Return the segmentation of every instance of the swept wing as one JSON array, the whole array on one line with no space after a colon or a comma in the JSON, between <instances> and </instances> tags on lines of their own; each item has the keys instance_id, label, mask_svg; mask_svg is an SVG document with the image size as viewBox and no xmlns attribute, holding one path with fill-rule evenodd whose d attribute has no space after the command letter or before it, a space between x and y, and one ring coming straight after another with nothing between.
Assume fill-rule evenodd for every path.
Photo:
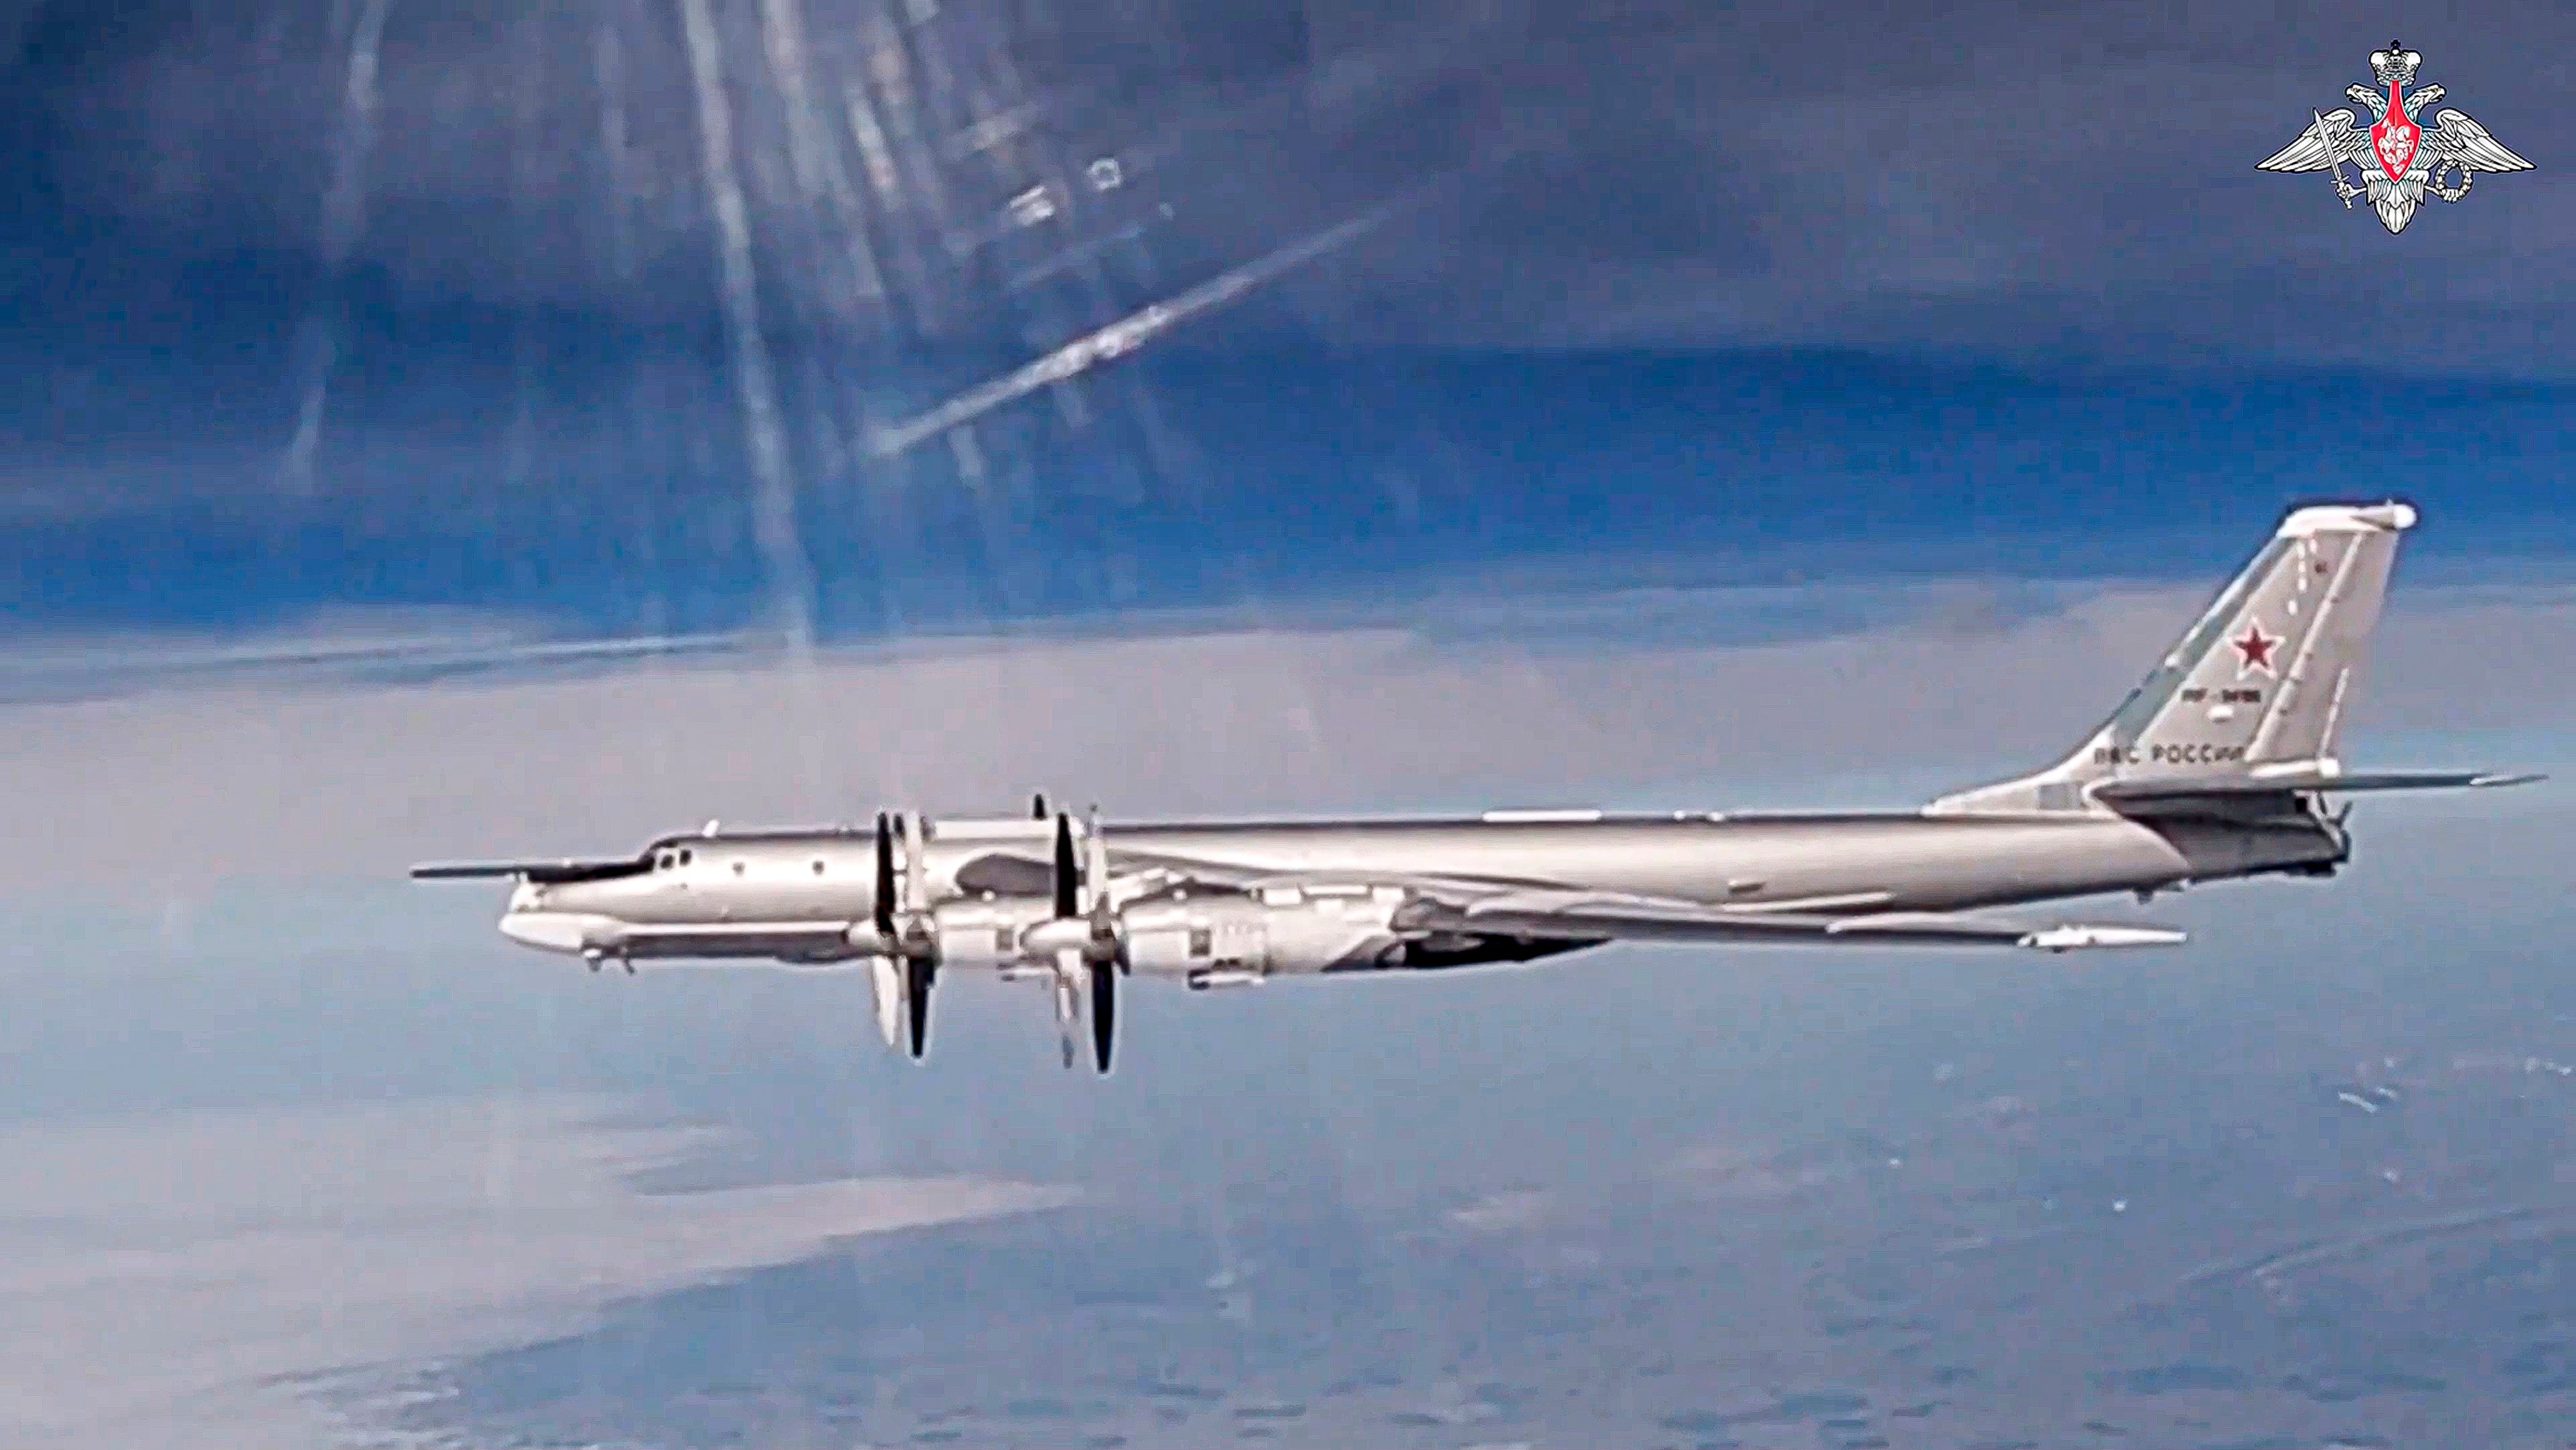
<instances>
[{"instance_id":1,"label":"swept wing","mask_svg":"<svg viewBox=\"0 0 2576 1450\"><path fill-rule=\"evenodd\" d=\"M1818 943L2012 946L2057 951L2085 947L2179 944L2187 938L2180 932L2136 926L2075 924L2034 925L1979 915L1885 911L1886 893L1870 892L1765 905L1721 906L1651 895L1562 889L1541 883L1385 873L1289 872L1113 850L1116 872L1129 891L1180 886L1255 892L1280 889L1398 888L1409 896L1396 921L1405 929L1495 937L1602 943L1618 940L1675 943Z\"/></svg>"},{"instance_id":2,"label":"swept wing","mask_svg":"<svg viewBox=\"0 0 2576 1450\"><path fill-rule=\"evenodd\" d=\"M1667 898L1611 893L1520 891L1497 893L1458 907L1419 913L1422 926L1479 933L1689 943L1822 943L2014 946L2058 951L2084 947L2179 944L2184 933L2146 927L2068 924L2039 926L1971 915L1880 911L1771 911L1713 906Z\"/></svg>"}]
</instances>

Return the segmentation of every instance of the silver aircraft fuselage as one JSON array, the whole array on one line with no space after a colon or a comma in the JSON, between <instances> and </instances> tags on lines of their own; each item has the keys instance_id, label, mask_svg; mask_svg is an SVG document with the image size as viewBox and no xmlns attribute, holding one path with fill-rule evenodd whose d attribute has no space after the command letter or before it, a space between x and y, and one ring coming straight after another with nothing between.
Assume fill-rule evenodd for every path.
<instances>
[{"instance_id":1,"label":"silver aircraft fuselage","mask_svg":"<svg viewBox=\"0 0 2576 1450\"><path fill-rule=\"evenodd\" d=\"M2116 892L2150 893L2187 883L2274 872L2329 873L2348 853L2344 835L2318 813L2254 824L2135 820L2120 816L1762 815L1679 813L1649 816L1103 825L1100 829L1113 873L1138 860L1183 860L1287 877L1365 881L1423 877L1669 898L1757 913L1947 912ZM871 836L861 829L665 837L647 852L650 868L605 879L519 886L500 929L528 945L615 957L780 957L780 927L859 925L875 913ZM990 902L1003 926L1012 900L1034 901L1044 868L1044 842L940 837L925 843L924 860L932 904ZM812 961L865 954L862 936L841 954L819 944L786 952ZM688 937L661 937L655 927L696 927Z\"/></svg>"},{"instance_id":2,"label":"silver aircraft fuselage","mask_svg":"<svg viewBox=\"0 0 2576 1450\"><path fill-rule=\"evenodd\" d=\"M1323 972L1449 968L1530 960L1612 942L1987 945L2054 951L2177 944L2181 933L2139 924L2024 924L1980 916L1987 908L2276 873L2330 875L2349 856L2349 837L2329 798L2367 792L2503 785L2531 777L2458 770L2347 771L2338 746L2357 669L2413 507L2394 502L2293 508L2248 563L2091 734L2058 760L2021 776L1948 793L1911 812L1827 815L1496 811L1474 819L1097 825L1062 815L960 820L880 815L873 828L667 836L633 858L430 864L416 877L517 877L501 929L515 940L602 963L706 958L868 964L888 1042L906 1022L918 1057L937 972L978 966L1055 982L1058 1023L1069 1033L1087 995L1097 1064L1108 1069L1120 977L1178 976L1196 988Z\"/></svg>"}]
</instances>

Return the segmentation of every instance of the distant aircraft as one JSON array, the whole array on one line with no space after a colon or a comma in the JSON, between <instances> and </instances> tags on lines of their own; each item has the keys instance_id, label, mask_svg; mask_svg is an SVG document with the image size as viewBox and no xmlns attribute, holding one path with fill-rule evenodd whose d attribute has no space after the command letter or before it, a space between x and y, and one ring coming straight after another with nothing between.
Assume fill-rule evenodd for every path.
<instances>
[{"instance_id":1,"label":"distant aircraft","mask_svg":"<svg viewBox=\"0 0 2576 1450\"><path fill-rule=\"evenodd\" d=\"M922 1056L934 983L941 970L978 969L1050 983L1067 1066L1086 1016L1097 1070L1110 1070L1119 979L1137 972L1204 988L1256 984L1274 976L1513 964L1619 941L1712 944L2002 945L2045 950L2180 943L2182 933L2138 925L2019 924L1972 913L1994 906L2125 891L2142 901L2182 884L2274 873L2329 877L2350 854L2346 820L2324 797L2352 792L2511 784L2538 778L2471 771L2347 771L2334 753L2356 673L2412 506L2299 507L2100 728L2064 759L2031 775L1949 794L1907 813L1606 815L1597 811L1494 811L1472 819L1109 825L1049 811L1042 795L1027 818L937 820L880 813L869 827L672 835L632 858L421 865L414 878L516 877L500 931L518 942L602 963L731 958L862 966L872 975L880 1033Z\"/></svg>"}]
</instances>

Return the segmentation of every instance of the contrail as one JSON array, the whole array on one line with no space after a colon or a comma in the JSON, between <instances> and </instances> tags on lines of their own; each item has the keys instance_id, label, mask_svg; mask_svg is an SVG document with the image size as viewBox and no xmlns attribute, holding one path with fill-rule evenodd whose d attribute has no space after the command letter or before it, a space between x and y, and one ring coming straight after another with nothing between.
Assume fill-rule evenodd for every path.
<instances>
[{"instance_id":1,"label":"contrail","mask_svg":"<svg viewBox=\"0 0 2576 1450\"><path fill-rule=\"evenodd\" d=\"M875 432L869 450L880 459L900 455L925 440L1054 383L1061 382L1128 353L1185 320L1229 304L1277 276L1352 241L1381 222L1389 210L1383 207L1280 249L1072 341L1017 370L970 389L912 419Z\"/></svg>"},{"instance_id":2,"label":"contrail","mask_svg":"<svg viewBox=\"0 0 2576 1450\"><path fill-rule=\"evenodd\" d=\"M813 645L814 578L795 519L795 491L770 358L760 326L748 209L734 162L731 117L724 81L720 43L708 0L679 0L699 113L703 165L716 232L726 328L755 480L752 502L754 535L765 561L791 650L804 655Z\"/></svg>"}]
</instances>

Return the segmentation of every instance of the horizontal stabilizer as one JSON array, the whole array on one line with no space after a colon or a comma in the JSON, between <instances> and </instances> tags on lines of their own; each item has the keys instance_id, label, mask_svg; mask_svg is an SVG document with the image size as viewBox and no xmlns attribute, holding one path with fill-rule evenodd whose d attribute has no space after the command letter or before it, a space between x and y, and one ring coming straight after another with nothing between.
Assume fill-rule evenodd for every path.
<instances>
[{"instance_id":1,"label":"horizontal stabilizer","mask_svg":"<svg viewBox=\"0 0 2576 1450\"><path fill-rule=\"evenodd\" d=\"M637 857L615 860L582 860L569 858L547 861L427 863L410 868L409 877L419 880L517 877L536 884L559 884L612 878L641 873L649 868L649 858Z\"/></svg>"},{"instance_id":2,"label":"horizontal stabilizer","mask_svg":"<svg viewBox=\"0 0 2576 1450\"><path fill-rule=\"evenodd\" d=\"M2097 785L2092 795L2105 802L2146 802L2217 797L2238 798L2300 792L2354 792L2511 786L2545 779L2540 774L2485 771L2400 771L2349 773L2309 770L2258 772L2220 776L2175 776L2116 779Z\"/></svg>"}]
</instances>

